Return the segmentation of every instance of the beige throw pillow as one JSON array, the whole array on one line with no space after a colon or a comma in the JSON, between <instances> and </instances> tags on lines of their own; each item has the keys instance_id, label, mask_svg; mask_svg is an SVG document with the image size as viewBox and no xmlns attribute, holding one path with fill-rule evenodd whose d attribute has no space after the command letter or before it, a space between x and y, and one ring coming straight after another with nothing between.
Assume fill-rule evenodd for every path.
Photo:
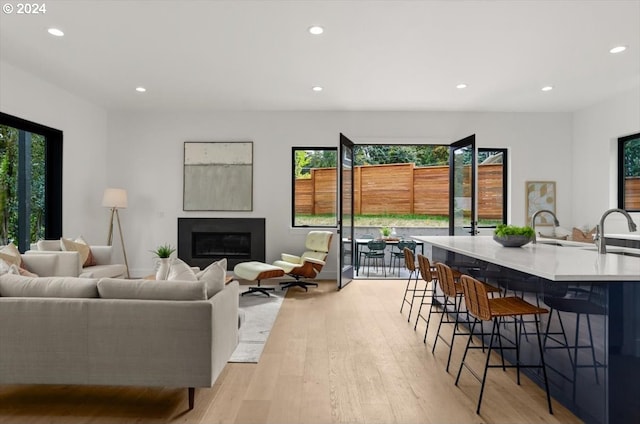
<instances>
[{"instance_id":1,"label":"beige throw pillow","mask_svg":"<svg viewBox=\"0 0 640 424\"><path fill-rule=\"evenodd\" d=\"M198 281L194 272L188 264L181 260L176 257L171 264L166 280L193 281Z\"/></svg>"},{"instance_id":2,"label":"beige throw pillow","mask_svg":"<svg viewBox=\"0 0 640 424\"><path fill-rule=\"evenodd\" d=\"M38 275L18 266L14 264L12 264L9 268L8 273L11 274L24 276L29 277L39 277Z\"/></svg>"},{"instance_id":3,"label":"beige throw pillow","mask_svg":"<svg viewBox=\"0 0 640 424\"><path fill-rule=\"evenodd\" d=\"M80 255L81 262L83 267L88 266L92 266L96 264L91 251L90 247L84 240L81 236L74 241L64 238L60 238L61 246L61 250L66 251L77 251Z\"/></svg>"},{"instance_id":4,"label":"beige throw pillow","mask_svg":"<svg viewBox=\"0 0 640 424\"><path fill-rule=\"evenodd\" d=\"M10 267L13 265L8 264L4 259L0 259L0 275L6 274L9 273Z\"/></svg>"},{"instance_id":5,"label":"beige throw pillow","mask_svg":"<svg viewBox=\"0 0 640 424\"><path fill-rule=\"evenodd\" d=\"M224 258L211 264L201 271L196 274L197 279L205 283L208 299L220 291L224 289L227 266L227 259Z\"/></svg>"},{"instance_id":6,"label":"beige throw pillow","mask_svg":"<svg viewBox=\"0 0 640 424\"><path fill-rule=\"evenodd\" d=\"M12 242L0 250L0 259L2 259L10 265L14 264L20 267L22 263L21 255L17 247Z\"/></svg>"}]
</instances>

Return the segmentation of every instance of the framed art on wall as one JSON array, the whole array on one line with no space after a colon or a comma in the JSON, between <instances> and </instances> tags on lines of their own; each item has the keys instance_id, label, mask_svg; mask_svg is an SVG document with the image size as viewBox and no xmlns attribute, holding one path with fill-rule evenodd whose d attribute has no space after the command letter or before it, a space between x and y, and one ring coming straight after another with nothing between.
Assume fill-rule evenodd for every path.
<instances>
[{"instance_id":1,"label":"framed art on wall","mask_svg":"<svg viewBox=\"0 0 640 424\"><path fill-rule=\"evenodd\" d=\"M529 181L525 182L526 204L525 208L526 212L526 225L530 225L532 215L538 210L544 209L549 210L555 214L556 210L556 183L553 181ZM548 214L539 214L536 219L536 225L553 225L553 217Z\"/></svg>"},{"instance_id":2,"label":"framed art on wall","mask_svg":"<svg viewBox=\"0 0 640 424\"><path fill-rule=\"evenodd\" d=\"M252 186L253 142L184 142L183 211L252 211Z\"/></svg>"}]
</instances>

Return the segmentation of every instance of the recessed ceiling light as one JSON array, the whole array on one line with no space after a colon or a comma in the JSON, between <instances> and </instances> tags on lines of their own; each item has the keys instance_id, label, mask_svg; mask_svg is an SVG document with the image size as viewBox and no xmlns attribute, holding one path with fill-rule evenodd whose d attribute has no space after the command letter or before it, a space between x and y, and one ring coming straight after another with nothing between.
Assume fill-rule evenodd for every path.
<instances>
[{"instance_id":1,"label":"recessed ceiling light","mask_svg":"<svg viewBox=\"0 0 640 424\"><path fill-rule=\"evenodd\" d=\"M138 92L146 92L146 88L142 87L136 87L135 91L136 90Z\"/></svg>"},{"instance_id":2,"label":"recessed ceiling light","mask_svg":"<svg viewBox=\"0 0 640 424\"><path fill-rule=\"evenodd\" d=\"M625 46L617 46L613 48L608 51L613 54L620 53L626 50L628 48Z\"/></svg>"},{"instance_id":3,"label":"recessed ceiling light","mask_svg":"<svg viewBox=\"0 0 640 424\"><path fill-rule=\"evenodd\" d=\"M324 31L323 27L319 26L312 26L307 30L313 35L319 35L323 33Z\"/></svg>"},{"instance_id":4,"label":"recessed ceiling light","mask_svg":"<svg viewBox=\"0 0 640 424\"><path fill-rule=\"evenodd\" d=\"M323 89L323 87L319 86L316 86L312 87L312 90L316 92L321 92Z\"/></svg>"},{"instance_id":5,"label":"recessed ceiling light","mask_svg":"<svg viewBox=\"0 0 640 424\"><path fill-rule=\"evenodd\" d=\"M463 83L459 83L461 84L456 85L456 88L461 89L467 88L467 84Z\"/></svg>"},{"instance_id":6,"label":"recessed ceiling light","mask_svg":"<svg viewBox=\"0 0 640 424\"><path fill-rule=\"evenodd\" d=\"M48 33L55 36L60 37L64 36L64 32L59 29L55 28L49 28L48 31Z\"/></svg>"},{"instance_id":7,"label":"recessed ceiling light","mask_svg":"<svg viewBox=\"0 0 640 424\"><path fill-rule=\"evenodd\" d=\"M553 90L553 87L551 86L546 86L541 89L541 90L545 92Z\"/></svg>"}]
</instances>

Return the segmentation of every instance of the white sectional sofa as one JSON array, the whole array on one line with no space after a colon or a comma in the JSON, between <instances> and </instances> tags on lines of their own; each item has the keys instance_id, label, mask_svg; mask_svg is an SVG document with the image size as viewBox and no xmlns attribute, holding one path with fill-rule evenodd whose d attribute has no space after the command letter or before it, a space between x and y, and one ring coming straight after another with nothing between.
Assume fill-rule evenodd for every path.
<instances>
[{"instance_id":1,"label":"white sectional sofa","mask_svg":"<svg viewBox=\"0 0 640 424\"><path fill-rule=\"evenodd\" d=\"M188 387L189 408L193 408L195 387L212 387L236 347L238 340L238 309L239 287L237 280L225 285L223 289L207 299L207 290L204 282L136 280L57 277L27 277L10 274L0 275L0 384L65 384Z\"/></svg>"},{"instance_id":2,"label":"white sectional sofa","mask_svg":"<svg viewBox=\"0 0 640 424\"><path fill-rule=\"evenodd\" d=\"M21 256L28 270L42 276L62 276L96 278L101 278L105 277L118 278L126 276L126 266L122 264L113 263L112 259L113 253L113 246L91 246L91 252L97 265L91 266L83 267L79 252L71 251L61 251L60 240L41 240L31 245L31 249ZM28 257L34 255L53 255L57 255L57 259L43 259Z\"/></svg>"}]
</instances>

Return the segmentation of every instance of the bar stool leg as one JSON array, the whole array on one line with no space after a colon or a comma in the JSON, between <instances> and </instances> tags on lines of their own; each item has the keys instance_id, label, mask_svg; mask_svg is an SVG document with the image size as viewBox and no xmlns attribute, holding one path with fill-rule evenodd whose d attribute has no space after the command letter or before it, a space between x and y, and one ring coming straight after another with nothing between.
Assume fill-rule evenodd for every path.
<instances>
[{"instance_id":1,"label":"bar stool leg","mask_svg":"<svg viewBox=\"0 0 640 424\"><path fill-rule=\"evenodd\" d=\"M550 396L549 385L547 376L546 365L544 357L544 352L541 338L539 328L539 320L537 315L534 315L535 320L536 332L541 362L545 387L549 413L553 415L552 405Z\"/></svg>"},{"instance_id":2,"label":"bar stool leg","mask_svg":"<svg viewBox=\"0 0 640 424\"><path fill-rule=\"evenodd\" d=\"M493 318L493 323L489 346L488 348L486 361L481 384L481 388L476 412L479 416L480 410L486 379L493 343L494 333L495 335L496 327L498 322L497 318Z\"/></svg>"},{"instance_id":3,"label":"bar stool leg","mask_svg":"<svg viewBox=\"0 0 640 424\"><path fill-rule=\"evenodd\" d=\"M417 290L418 280L418 273L420 271L415 272L415 280L413 290L412 300L410 306L409 314L408 315L407 322L410 322L410 319L414 302L416 296L415 294Z\"/></svg>"}]
</instances>

